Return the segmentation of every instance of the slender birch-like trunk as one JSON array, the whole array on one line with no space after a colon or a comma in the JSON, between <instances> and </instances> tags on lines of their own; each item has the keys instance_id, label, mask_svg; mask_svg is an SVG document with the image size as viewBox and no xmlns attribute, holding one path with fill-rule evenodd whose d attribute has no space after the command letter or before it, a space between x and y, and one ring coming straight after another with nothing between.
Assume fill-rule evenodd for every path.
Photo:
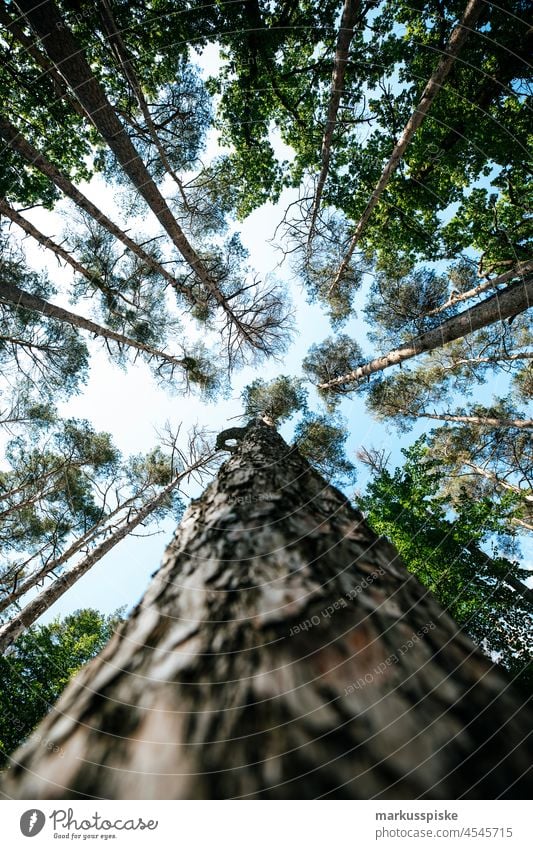
<instances>
[{"instance_id":1,"label":"slender birch-like trunk","mask_svg":"<svg viewBox=\"0 0 533 849\"><path fill-rule=\"evenodd\" d=\"M109 218L73 185L70 179L55 167L52 163L21 135L16 126L11 123L4 115L0 115L0 135L7 143L11 149L20 155L47 177L71 200L99 224L121 242L149 267L158 273L192 305L197 305L198 301L190 289L182 284Z\"/></svg>"},{"instance_id":2,"label":"slender birch-like trunk","mask_svg":"<svg viewBox=\"0 0 533 849\"><path fill-rule=\"evenodd\" d=\"M255 421L245 431L237 447L204 494L190 505L144 598L101 654L75 678L29 742L14 755L1 789L9 798L204 799L233 798L289 799L324 798L432 799L518 797L528 792L527 776L532 754L526 743L532 716L506 676L482 655L421 584L407 573L391 544L373 534L359 513L265 422Z\"/></svg>"},{"instance_id":3,"label":"slender birch-like trunk","mask_svg":"<svg viewBox=\"0 0 533 849\"><path fill-rule=\"evenodd\" d=\"M484 301L462 312L416 338L411 342L389 352L368 362L345 374L318 385L320 389L330 389L348 384L355 384L363 378L384 370L416 356L442 347L448 343L464 337L473 332L498 321L502 321L524 311L533 306L533 277L525 281L517 281L506 289L491 296ZM517 359L528 357L522 354Z\"/></svg>"},{"instance_id":4,"label":"slender birch-like trunk","mask_svg":"<svg viewBox=\"0 0 533 849\"><path fill-rule=\"evenodd\" d=\"M177 185L183 202L187 206L187 200L182 182L174 170L169 160L154 123L140 82L138 78L129 52L115 21L112 9L107 0L102 0L100 14L103 25L110 42L114 49L118 60L126 78L135 96L139 108L144 119L149 136L157 150L159 158L166 172Z\"/></svg>"},{"instance_id":5,"label":"slender birch-like trunk","mask_svg":"<svg viewBox=\"0 0 533 849\"><path fill-rule=\"evenodd\" d=\"M501 284L515 279L519 277L522 278L533 270L533 260L527 262L519 263L512 269L484 282L473 288L464 292L456 292L451 295L446 302L423 315L427 317L439 314L454 305L473 298Z\"/></svg>"},{"instance_id":6,"label":"slender birch-like trunk","mask_svg":"<svg viewBox=\"0 0 533 849\"><path fill-rule=\"evenodd\" d=\"M21 633L33 624L72 586L123 539L133 531L161 506L165 501L178 487L181 481L197 468L209 461L210 457L203 457L198 461L190 465L185 471L175 476L171 482L137 511L134 518L124 524L101 543L82 560L57 578L8 622L0 628L0 653L5 652Z\"/></svg>"},{"instance_id":7,"label":"slender birch-like trunk","mask_svg":"<svg viewBox=\"0 0 533 849\"><path fill-rule=\"evenodd\" d=\"M64 21L53 0L42 0L37 4L32 0L18 0L17 5L34 31L39 37L46 53L57 67L96 128L104 139L133 185L147 204L186 262L214 299L226 312L228 316L232 315L231 309L219 289L216 280L189 241L173 215L164 198L143 162L97 80L94 76L82 49Z\"/></svg>"},{"instance_id":8,"label":"slender birch-like trunk","mask_svg":"<svg viewBox=\"0 0 533 849\"><path fill-rule=\"evenodd\" d=\"M496 474L485 468L481 467L474 463L465 460L463 463L467 468L471 469L474 474L487 480L495 484L496 487L500 487L519 496L525 501L529 503L533 503L533 495L518 486L509 483L501 478Z\"/></svg>"},{"instance_id":9,"label":"slender birch-like trunk","mask_svg":"<svg viewBox=\"0 0 533 849\"><path fill-rule=\"evenodd\" d=\"M12 591L6 593L0 600L0 613L8 608L47 577L57 570L82 549L95 541L98 536L110 531L109 522L121 512L134 505L138 497L136 494L105 515L84 534L73 542L62 554L52 560L46 562L14 586ZM14 577L14 582L18 580Z\"/></svg>"},{"instance_id":10,"label":"slender birch-like trunk","mask_svg":"<svg viewBox=\"0 0 533 849\"><path fill-rule=\"evenodd\" d=\"M98 276L93 272L88 270L60 245L55 242L40 231L29 221L25 218L5 200L5 198L0 197L0 214L8 218L27 234L62 260L72 267L74 271L94 283Z\"/></svg>"},{"instance_id":11,"label":"slender birch-like trunk","mask_svg":"<svg viewBox=\"0 0 533 849\"><path fill-rule=\"evenodd\" d=\"M425 87L420 100L411 116L394 148L389 160L383 170L370 199L357 224L347 252L344 257L331 286L331 292L343 278L354 251L365 229L369 219L382 194L399 165L404 154L416 131L422 124L433 102L469 35L485 6L484 0L469 0L461 21L451 34L438 65Z\"/></svg>"},{"instance_id":12,"label":"slender birch-like trunk","mask_svg":"<svg viewBox=\"0 0 533 849\"><path fill-rule=\"evenodd\" d=\"M309 228L308 243L309 248L313 238L324 188L328 176L333 136L337 122L337 116L343 89L345 73L348 59L350 45L354 35L354 29L360 7L359 0L345 0L336 46L330 96L328 107L325 131L323 135L321 153L322 164L314 197Z\"/></svg>"},{"instance_id":13,"label":"slender birch-like trunk","mask_svg":"<svg viewBox=\"0 0 533 849\"><path fill-rule=\"evenodd\" d=\"M145 344L125 335L114 331L72 312L53 304L38 296L27 292L11 284L0 281L0 301L19 307L23 307L53 318L77 328L88 331L97 336L143 353L187 372L187 358L177 358L161 350Z\"/></svg>"},{"instance_id":14,"label":"slender birch-like trunk","mask_svg":"<svg viewBox=\"0 0 533 849\"><path fill-rule=\"evenodd\" d=\"M513 428L521 428L528 429L533 428L533 419L512 419L481 416L445 414L432 414L424 412L412 411L406 408L399 408L397 413L401 413L419 418L425 418L433 420L460 423L479 425L485 427L502 429Z\"/></svg>"}]
</instances>

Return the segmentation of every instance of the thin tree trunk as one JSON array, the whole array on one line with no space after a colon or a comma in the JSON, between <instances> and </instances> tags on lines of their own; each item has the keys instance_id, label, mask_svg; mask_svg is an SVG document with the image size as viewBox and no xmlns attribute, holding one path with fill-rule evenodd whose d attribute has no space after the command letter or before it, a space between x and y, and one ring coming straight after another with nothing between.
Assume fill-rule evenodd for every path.
<instances>
[{"instance_id":1,"label":"thin tree trunk","mask_svg":"<svg viewBox=\"0 0 533 849\"><path fill-rule=\"evenodd\" d=\"M7 217L27 234L33 238L40 244L55 254L58 258L63 260L72 267L75 272L85 277L93 286L106 295L112 295L120 298L131 306L137 308L134 302L129 299L120 292L114 292L109 289L98 274L86 268L80 263L67 251L64 248L42 233L7 202L5 198L0 197L0 213Z\"/></svg>"},{"instance_id":2,"label":"thin tree trunk","mask_svg":"<svg viewBox=\"0 0 533 849\"><path fill-rule=\"evenodd\" d=\"M98 82L94 76L82 50L63 20L53 0L44 0L36 5L34 0L18 0L17 5L41 40L43 47L51 59L59 69L69 86L116 157L124 172L141 195L188 265L217 302L228 314L232 314L229 305L220 291L216 281L201 258L190 244L144 164Z\"/></svg>"},{"instance_id":3,"label":"thin tree trunk","mask_svg":"<svg viewBox=\"0 0 533 849\"><path fill-rule=\"evenodd\" d=\"M529 419L511 419L491 417L462 415L444 414L433 414L422 412L414 412L404 408L399 408L398 412L417 417L426 418L434 420L471 424L497 428L533 428L533 420Z\"/></svg>"},{"instance_id":4,"label":"thin tree trunk","mask_svg":"<svg viewBox=\"0 0 533 849\"><path fill-rule=\"evenodd\" d=\"M36 484L42 485L47 480L54 475L63 470L69 465L71 459L67 459L59 466L54 468L42 475L38 479L32 478L30 474L26 482L11 490L7 491L0 491L0 500L5 500L25 491L29 487L35 487Z\"/></svg>"},{"instance_id":5,"label":"thin tree trunk","mask_svg":"<svg viewBox=\"0 0 533 849\"><path fill-rule=\"evenodd\" d=\"M138 79L127 47L124 42L114 19L112 9L107 0L102 0L100 11L101 19L107 35L115 50L118 60L129 83L135 95L140 110L144 118L149 135L157 150L161 162L166 172L177 185L183 202L187 207L187 200L182 182L176 174L169 161L156 129L141 85Z\"/></svg>"},{"instance_id":6,"label":"thin tree trunk","mask_svg":"<svg viewBox=\"0 0 533 849\"><path fill-rule=\"evenodd\" d=\"M510 280L520 277L524 277L527 273L533 271L533 259L531 261L520 263L514 268L491 279L465 292L452 294L447 301L429 312L424 313L424 316L428 317L439 314L454 305L477 296L482 293Z\"/></svg>"},{"instance_id":7,"label":"thin tree trunk","mask_svg":"<svg viewBox=\"0 0 533 849\"><path fill-rule=\"evenodd\" d=\"M533 495L529 495L526 491L515 485L511 484L504 480L494 473L469 461L464 461L464 465L471 469L475 474L488 480L495 484L497 486L514 493L529 503L533 503Z\"/></svg>"},{"instance_id":8,"label":"thin tree trunk","mask_svg":"<svg viewBox=\"0 0 533 849\"><path fill-rule=\"evenodd\" d=\"M355 249L365 229L372 212L378 203L380 198L401 160L416 131L420 127L470 33L485 6L484 0L468 0L461 22L454 28L437 67L427 83L417 106L406 125L382 173L367 205L357 224L347 252L343 259L330 288L330 292L338 285L345 273Z\"/></svg>"},{"instance_id":9,"label":"thin tree trunk","mask_svg":"<svg viewBox=\"0 0 533 849\"><path fill-rule=\"evenodd\" d=\"M108 514L103 515L97 524L93 526L58 557L45 563L17 585L13 590L0 600L0 614L57 569L61 567L84 547L92 542L109 528L109 521L119 513L133 504L138 497L138 493L118 506Z\"/></svg>"},{"instance_id":10,"label":"thin tree trunk","mask_svg":"<svg viewBox=\"0 0 533 849\"><path fill-rule=\"evenodd\" d=\"M50 495L57 492L59 485L59 481L53 481L49 489L41 489L31 495L23 500L11 505L8 509L0 511L0 521L14 513L20 513L20 511L46 498ZM1 501L5 501L11 496L11 492L6 494L2 494ZM67 464L73 468L82 466L82 462ZM53 472L60 473L62 468L60 467Z\"/></svg>"},{"instance_id":11,"label":"thin tree trunk","mask_svg":"<svg viewBox=\"0 0 533 849\"><path fill-rule=\"evenodd\" d=\"M71 326L88 331L99 337L139 351L187 372L187 358L180 359L122 334L114 331L56 305L52 304L39 296L27 292L9 283L0 282L0 301L35 311L43 315L54 318Z\"/></svg>"},{"instance_id":12,"label":"thin tree trunk","mask_svg":"<svg viewBox=\"0 0 533 849\"><path fill-rule=\"evenodd\" d=\"M27 234L68 264L78 273L94 284L97 279L97 275L87 269L62 247L39 231L33 224L26 219L5 200L5 198L0 197L0 214L7 217Z\"/></svg>"},{"instance_id":13,"label":"thin tree trunk","mask_svg":"<svg viewBox=\"0 0 533 849\"><path fill-rule=\"evenodd\" d=\"M0 628L0 653L4 653L23 631L32 625L56 601L114 547L148 518L155 511L159 508L178 486L180 482L199 466L204 465L208 458L203 457L174 478L159 494L144 505L137 513L134 519L126 523L98 546L86 557L54 581L7 623Z\"/></svg>"},{"instance_id":14,"label":"thin tree trunk","mask_svg":"<svg viewBox=\"0 0 533 849\"><path fill-rule=\"evenodd\" d=\"M454 340L462 338L479 329L498 321L502 321L524 311L533 305L533 277L525 281L518 281L503 291L496 293L482 302L449 319L438 326L422 334L410 343L372 360L348 373L318 385L320 389L329 389L346 384L356 383L363 378L384 370L422 353L437 349Z\"/></svg>"},{"instance_id":15,"label":"thin tree trunk","mask_svg":"<svg viewBox=\"0 0 533 849\"><path fill-rule=\"evenodd\" d=\"M522 78L530 61L532 42L532 29L525 26L516 29L516 39L513 43L512 50L506 50L504 58L497 60L497 68L492 67L490 73L480 72L484 77L476 94L469 98L469 105L477 108L481 121L489 115L489 108L500 97L514 93L511 86L513 81ZM466 123L461 117L456 124L447 127L447 133L438 143L439 152L448 153L461 141L468 141L468 128ZM424 183L438 165L438 159L434 159L412 173L409 179L419 185Z\"/></svg>"},{"instance_id":16,"label":"thin tree trunk","mask_svg":"<svg viewBox=\"0 0 533 849\"><path fill-rule=\"evenodd\" d=\"M390 543L374 535L358 512L266 423L255 422L202 497L191 504L146 595L103 652L76 677L26 746L15 755L1 789L9 798L206 799L229 798L328 798L432 799L518 797L526 793L531 752L525 750L532 717L506 676L482 655L416 579L407 573Z\"/></svg>"},{"instance_id":17,"label":"thin tree trunk","mask_svg":"<svg viewBox=\"0 0 533 849\"><path fill-rule=\"evenodd\" d=\"M149 267L158 273L192 305L198 304L197 300L190 289L177 281L168 271L114 223L74 186L70 179L61 172L44 156L23 137L15 126L4 116L0 114L0 133L11 149L23 157L48 178L68 197L81 209L121 242Z\"/></svg>"},{"instance_id":18,"label":"thin tree trunk","mask_svg":"<svg viewBox=\"0 0 533 849\"><path fill-rule=\"evenodd\" d=\"M484 565L489 568L489 575L500 582L503 581L513 588L528 604L533 605L533 590L528 587L519 579L507 571L503 579L501 576L501 566L492 558L483 551L474 543L470 543L467 547L470 552L476 557L480 557L484 559Z\"/></svg>"},{"instance_id":19,"label":"thin tree trunk","mask_svg":"<svg viewBox=\"0 0 533 849\"><path fill-rule=\"evenodd\" d=\"M523 360L533 359L533 352L525 351L509 354L499 353L492 356L465 358L461 358L454 361L452 360L450 365L441 365L442 369L446 371L454 369L462 365L475 365L489 363L496 365L501 362L519 362Z\"/></svg>"},{"instance_id":20,"label":"thin tree trunk","mask_svg":"<svg viewBox=\"0 0 533 849\"><path fill-rule=\"evenodd\" d=\"M523 599L533 605L533 591L524 584L518 579L513 576L507 574L503 580L509 584Z\"/></svg>"},{"instance_id":21,"label":"thin tree trunk","mask_svg":"<svg viewBox=\"0 0 533 849\"><path fill-rule=\"evenodd\" d=\"M308 239L308 248L310 247L314 234L317 218L320 208L323 191L328 176L333 136L337 121L337 116L343 89L345 72L347 64L350 45L354 35L354 29L360 6L359 0L344 0L344 7L336 44L330 96L325 130L322 141L321 156L322 164L314 197Z\"/></svg>"}]
</instances>

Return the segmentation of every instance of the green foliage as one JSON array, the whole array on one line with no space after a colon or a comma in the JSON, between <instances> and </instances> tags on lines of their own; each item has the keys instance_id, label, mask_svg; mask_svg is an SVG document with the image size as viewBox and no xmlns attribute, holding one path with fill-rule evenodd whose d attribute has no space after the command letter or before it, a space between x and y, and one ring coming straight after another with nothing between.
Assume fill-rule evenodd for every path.
<instances>
[{"instance_id":1,"label":"green foliage","mask_svg":"<svg viewBox=\"0 0 533 849\"><path fill-rule=\"evenodd\" d=\"M205 135L210 123L211 116L209 99L203 84L195 68L183 62L174 72L172 83L164 85L158 90L155 101L149 108L150 116L164 150L166 158L172 169L178 172L192 169L195 165L204 145ZM158 180L163 180L166 170L143 116L137 115L130 119L130 137L143 161L153 177ZM107 151L102 161L103 174L110 180L124 186L129 186L129 180L117 166L115 157Z\"/></svg>"},{"instance_id":2,"label":"green foliage","mask_svg":"<svg viewBox=\"0 0 533 849\"><path fill-rule=\"evenodd\" d=\"M395 144L464 9L464 0L371 1L360 6L331 147L330 167L312 240L306 240L327 118L340 8L338 0L250 0L244 3L189 4L181 0L112 0L112 9L127 61L109 32L103 4L84 0L58 0L58 7L150 174L160 183L180 227L194 239L198 255L259 353L283 351L276 323L286 306L269 287L261 301L251 278L246 250L230 225L230 215L241 219L288 188L299 190L285 217L286 254L292 254L311 301L325 304L335 331L353 312L354 298L369 270L373 281L365 313L376 346L395 346L458 312L454 304L440 311L452 293L473 289L480 274L496 274L531 256L531 216L529 31L514 24L525 17L525 0L487 6L410 145L372 215L342 282L330 287L353 232ZM427 444L413 447L403 470L381 473L368 489L366 505L376 528L393 536L411 567L487 650L501 652L508 666L522 661L525 645L520 617L525 615L505 577L520 575L513 561L483 552L495 537L513 549L513 522L532 522L523 491L531 484L527 434L461 426L435 430ZM88 352L74 329L23 309L1 304L0 363L12 387L2 404L4 421L29 428L9 443L9 467L0 473L5 506L0 533L9 555L41 563L109 515L122 499L130 516L172 480L178 466L176 442L120 463L107 434L95 434L87 423L59 420L53 404L76 392L87 376ZM178 351L187 374L180 390L193 383L211 398L222 385L220 369L203 344L180 347L183 309L202 324L206 335L221 330L230 365L243 363L242 338L219 308L213 287L203 287L166 239L135 236L152 259L171 271L180 286L169 298L168 278L118 245L113 236L87 218L77 230L69 216L67 246L90 274L75 277L73 299L89 300L102 324L159 349ZM126 229L145 206L91 125L60 78L45 73L12 29L0 36L0 89L6 111L21 133L74 181L88 179L95 170L121 191L113 197L127 218ZM523 401L531 394L531 373L518 358L533 338L521 316L462 338L394 375L372 377L364 388L371 411L406 428L445 401L456 407L457 393L467 396L495 370L514 372L513 393ZM345 425L331 416L309 414L302 380L281 375L269 382L256 378L242 393L246 416L266 415L279 424L302 411L294 436L300 451L330 480L353 481L354 468L344 455ZM0 191L18 205L53 207L59 193L35 167L7 149L0 172ZM302 365L307 378L318 385L353 370L367 359L358 344L344 334L313 345ZM17 258L2 254L1 279L48 298L55 290L44 276L30 273ZM208 44L219 46L223 60L219 73L204 84L190 61L192 48L202 51ZM513 398L456 408L455 413L519 417ZM200 162L209 128L217 130L225 151L208 163ZM175 493L150 518L181 514L182 502ZM320 393L331 412L351 385ZM172 179L151 134L155 125L168 165L181 173ZM126 352L113 346L113 359L126 368ZM152 363L158 377L169 381L165 367ZM489 477L467 471L474 461ZM453 262L445 274L436 260ZM508 646L516 636L516 658ZM4 13L16 20L10 3Z\"/></svg>"},{"instance_id":3,"label":"green foliage","mask_svg":"<svg viewBox=\"0 0 533 849\"><path fill-rule=\"evenodd\" d=\"M509 259L527 254L531 241L529 147L530 30L515 23L525 18L524 0L515 0L504 7L486 6L477 25L483 34L472 33L388 186L383 199L373 213L360 244L361 255L389 264L404 260L452 258L471 246L487 254L488 265L498 268ZM243 216L267 201L276 201L284 186L299 186L307 176L315 176L321 166L321 144L326 120L335 40L338 24L338 3L222 4L219 25L227 63L209 88L222 96L217 121L225 143L234 147L229 159L236 176L237 210ZM349 221L358 221L398 137L415 108L450 34L464 10L463 2L443 4L435 0L414 4L389 0L365 5L356 26L333 141L329 175L322 204L343 213ZM291 163L276 156L272 143L272 127L295 152Z\"/></svg>"},{"instance_id":4,"label":"green foliage","mask_svg":"<svg viewBox=\"0 0 533 849\"><path fill-rule=\"evenodd\" d=\"M386 345L395 344L399 338L407 339L429 329L443 320L442 315L437 315L432 320L425 317L427 313L436 308L445 302L449 287L448 278L422 266L403 276L381 273L376 276L370 290L369 297L364 312L369 325L372 329L370 338L376 341L384 341Z\"/></svg>"},{"instance_id":5,"label":"green foliage","mask_svg":"<svg viewBox=\"0 0 533 849\"><path fill-rule=\"evenodd\" d=\"M492 504L492 509L509 528L524 527L530 531L533 527L533 447L530 430L522 428L491 428L476 424L464 424L438 428L432 431L427 443L434 457L439 461L445 483L444 490L453 505L464 490L472 501L488 498Z\"/></svg>"},{"instance_id":6,"label":"green foliage","mask_svg":"<svg viewBox=\"0 0 533 849\"><path fill-rule=\"evenodd\" d=\"M78 390L87 379L88 363L88 350L76 329L57 320L0 300L0 363L4 380L3 389L19 384L32 392L35 402L48 402L55 398L67 398ZM0 253L0 282L11 283L46 299L55 291L46 275L31 272L19 258L12 255L3 247Z\"/></svg>"},{"instance_id":7,"label":"green foliage","mask_svg":"<svg viewBox=\"0 0 533 849\"><path fill-rule=\"evenodd\" d=\"M53 556L73 533L81 534L91 525L101 520L102 508L96 493L98 485L117 476L120 457L108 433L96 433L88 422L70 419L56 422L50 430L32 426L9 441L5 452L9 467L0 473L0 536L4 557L9 559L2 564L2 569L10 572L10 556L12 552L38 554L44 558Z\"/></svg>"},{"instance_id":8,"label":"green foliage","mask_svg":"<svg viewBox=\"0 0 533 849\"><path fill-rule=\"evenodd\" d=\"M26 47L20 44L4 27L0 39L0 88L2 111L20 131L23 137L29 141L55 165L75 181L88 180L91 175L91 165L86 164L91 160L91 132L67 100L62 97L55 84L35 61ZM6 149L2 154L2 164L0 170L0 194L12 202L18 202L28 206L34 203L41 203L51 209L58 197L58 191L37 169L27 163L17 153ZM16 15L14 20L18 26L22 26L20 17Z\"/></svg>"},{"instance_id":9,"label":"green foliage","mask_svg":"<svg viewBox=\"0 0 533 849\"><path fill-rule=\"evenodd\" d=\"M330 408L334 408L338 400L338 396L343 394L348 387L341 385L329 390L321 390L319 384L325 383L338 376L348 373L365 361L360 346L347 335L342 334L335 337L329 337L321 343L314 344L310 349L302 364L302 369L310 381L318 386L318 391L326 400Z\"/></svg>"},{"instance_id":10,"label":"green foliage","mask_svg":"<svg viewBox=\"0 0 533 849\"><path fill-rule=\"evenodd\" d=\"M108 641L122 620L122 610L106 616L93 609L84 609L47 624L31 628L17 640L9 654L0 658L0 767L8 766L9 756L29 735L41 719L46 715L71 679L87 662L98 654ZM42 740L43 746L51 746L50 741Z\"/></svg>"},{"instance_id":11,"label":"green foliage","mask_svg":"<svg viewBox=\"0 0 533 849\"><path fill-rule=\"evenodd\" d=\"M282 375L268 382L258 378L245 388L242 395L244 407L244 415L248 418L264 415L269 417L278 425L293 416L295 413L306 409L307 392L303 387L301 380Z\"/></svg>"},{"instance_id":12,"label":"green foliage","mask_svg":"<svg viewBox=\"0 0 533 849\"><path fill-rule=\"evenodd\" d=\"M433 458L424 438L420 438L411 448L401 450L407 459L404 466L391 473L385 469L376 472L360 502L374 531L390 538L398 549L407 567L436 597L452 616L489 655L497 657L514 674L519 675L523 682L533 679L533 673L528 667L531 649L532 605L511 587L509 580L522 581L524 577L516 561L510 560L494 551L489 555L485 549L507 534L505 522L488 496L473 500L466 491L459 493L452 513L447 497L440 495L444 475L440 461Z\"/></svg>"},{"instance_id":13,"label":"green foliage","mask_svg":"<svg viewBox=\"0 0 533 849\"><path fill-rule=\"evenodd\" d=\"M354 484L356 477L356 468L347 458L345 454L345 443L348 435L345 424L326 415L308 415L295 427L294 442L301 454L329 481L338 485Z\"/></svg>"}]
</instances>

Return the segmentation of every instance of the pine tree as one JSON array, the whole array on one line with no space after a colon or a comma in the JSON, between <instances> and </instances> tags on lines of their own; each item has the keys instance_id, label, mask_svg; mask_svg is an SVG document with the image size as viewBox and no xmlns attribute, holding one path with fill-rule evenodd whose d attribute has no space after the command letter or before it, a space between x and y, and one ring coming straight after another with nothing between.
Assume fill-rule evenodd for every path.
<instances>
[{"instance_id":1,"label":"pine tree","mask_svg":"<svg viewBox=\"0 0 533 849\"><path fill-rule=\"evenodd\" d=\"M421 584L406 572L391 544L373 534L359 513L268 425L257 420L246 427L241 441L203 496L191 505L145 597L99 657L70 685L37 732L62 752L45 751L34 738L16 755L1 788L11 798L306 798L519 798L526 790L530 757L524 743L532 716L505 676L485 659Z\"/></svg>"}]
</instances>

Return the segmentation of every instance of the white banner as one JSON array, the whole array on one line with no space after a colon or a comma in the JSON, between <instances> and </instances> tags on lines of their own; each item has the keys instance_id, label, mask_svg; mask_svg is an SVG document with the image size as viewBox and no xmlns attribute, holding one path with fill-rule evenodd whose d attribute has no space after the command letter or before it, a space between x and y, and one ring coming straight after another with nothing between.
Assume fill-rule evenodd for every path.
<instances>
[{"instance_id":1,"label":"white banner","mask_svg":"<svg viewBox=\"0 0 533 849\"><path fill-rule=\"evenodd\" d=\"M340 846L344 849L365 849L369 846L420 849L457 846L462 847L505 847L509 849L531 849L533 842L531 821L526 814L530 806L526 801L441 801L437 802L325 801L278 801L266 803L259 801L51 801L0 801L1 843L7 849L19 847L45 848L71 844L118 847L186 847L190 849L277 849L328 847Z\"/></svg>"}]
</instances>

